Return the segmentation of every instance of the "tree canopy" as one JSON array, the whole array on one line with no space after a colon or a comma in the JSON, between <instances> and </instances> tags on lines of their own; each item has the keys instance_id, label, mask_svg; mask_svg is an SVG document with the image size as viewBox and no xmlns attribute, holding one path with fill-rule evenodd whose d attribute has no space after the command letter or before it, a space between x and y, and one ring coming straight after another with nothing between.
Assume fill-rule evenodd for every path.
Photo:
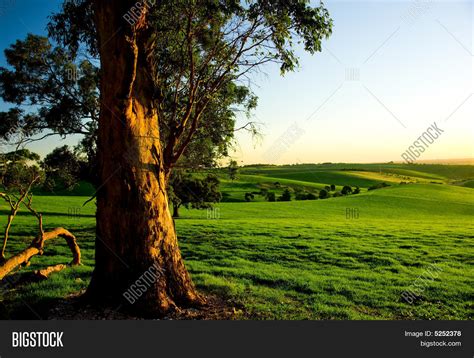
<instances>
[{"instance_id":1,"label":"tree canopy","mask_svg":"<svg viewBox=\"0 0 474 358\"><path fill-rule=\"evenodd\" d=\"M168 192L169 198L173 205L174 213L173 211L174 217L179 217L179 207L183 206L187 208L201 209L210 208L213 203L221 202L222 196L219 190L219 180L215 175L209 174L205 178L193 177L191 173L186 173L182 171L174 171L171 177Z\"/></svg>"},{"instance_id":2,"label":"tree canopy","mask_svg":"<svg viewBox=\"0 0 474 358\"><path fill-rule=\"evenodd\" d=\"M234 0L218 1L204 1L174 0L157 2L146 9L149 13L147 17L148 31L152 32L149 57L150 75L153 80L153 88L147 89L158 103L161 135L164 148L165 165L168 171L186 153L190 159L196 154L193 145L211 144L207 153L226 154L225 146L233 134L234 118L228 110L237 104L248 110L256 106L256 99L248 89L249 76L263 64L271 62L279 63L282 73L294 70L299 63L295 51L295 43L302 45L306 51L313 53L321 50L321 41L332 33L332 20L322 3L316 7L310 6L308 1L274 1L264 0L243 2ZM91 25L94 12L92 1L84 0L67 1L60 12L52 16L48 28L51 37L66 48L71 56L76 56L82 50L98 57L99 49L95 27ZM128 25L134 26L128 13ZM124 8L124 20L129 9Z\"/></svg>"}]
</instances>

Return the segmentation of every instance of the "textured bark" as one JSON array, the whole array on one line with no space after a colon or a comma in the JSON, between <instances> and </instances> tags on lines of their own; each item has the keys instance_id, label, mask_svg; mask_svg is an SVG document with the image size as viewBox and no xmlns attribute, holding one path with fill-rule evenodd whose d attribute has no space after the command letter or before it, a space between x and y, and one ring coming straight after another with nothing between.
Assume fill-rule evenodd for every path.
<instances>
[{"instance_id":1,"label":"textured bark","mask_svg":"<svg viewBox=\"0 0 474 358\"><path fill-rule=\"evenodd\" d=\"M59 237L63 237L66 241L73 255L73 259L71 263L72 266L79 265L81 264L81 255L79 247L77 244L75 236L67 230L63 228L57 228L51 231L43 233L40 237L34 240L30 246L21 252L5 261L0 267L0 280L1 280L14 269L20 265L28 263L32 257L38 254L42 254L44 245L46 241Z\"/></svg>"},{"instance_id":2,"label":"textured bark","mask_svg":"<svg viewBox=\"0 0 474 358\"><path fill-rule=\"evenodd\" d=\"M152 79L153 69L148 60L152 50L152 34L146 27L146 6L135 26L131 26L122 18L134 5L136 1L94 0L95 19L99 40L101 64L101 112L99 122L98 141L100 188L97 194L97 220L96 265L88 292L89 298L111 301L121 300L123 295L138 278L152 267L159 267L161 273L153 283L147 287L133 307L137 310L149 314L163 314L172 308L202 303L203 299L197 292L185 267L178 245L174 226L168 205L162 148L160 143L159 122L154 96L154 88Z\"/></svg>"}]
</instances>

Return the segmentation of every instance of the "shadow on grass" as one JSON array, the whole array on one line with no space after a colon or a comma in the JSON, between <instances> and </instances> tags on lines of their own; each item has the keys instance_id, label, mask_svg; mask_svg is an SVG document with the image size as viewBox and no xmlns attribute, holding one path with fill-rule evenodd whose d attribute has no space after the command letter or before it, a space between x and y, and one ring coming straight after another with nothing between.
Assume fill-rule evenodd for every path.
<instances>
[{"instance_id":1,"label":"shadow on grass","mask_svg":"<svg viewBox=\"0 0 474 358\"><path fill-rule=\"evenodd\" d=\"M79 292L87 287L91 274L92 268L86 267L82 267L78 269L74 268L68 268L64 271L54 274L49 279L40 279L31 272L19 272L11 275L6 278L0 287L0 292L4 298L0 302L0 319L5 320L37 320L48 319L50 310L64 300L66 296Z\"/></svg>"}]
</instances>

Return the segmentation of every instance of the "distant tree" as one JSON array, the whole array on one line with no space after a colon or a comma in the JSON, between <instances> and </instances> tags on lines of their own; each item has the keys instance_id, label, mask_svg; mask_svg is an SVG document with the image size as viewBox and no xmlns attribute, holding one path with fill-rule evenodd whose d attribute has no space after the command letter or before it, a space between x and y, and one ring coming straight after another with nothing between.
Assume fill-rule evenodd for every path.
<instances>
[{"instance_id":1,"label":"distant tree","mask_svg":"<svg viewBox=\"0 0 474 358\"><path fill-rule=\"evenodd\" d=\"M72 189L78 182L81 178L81 174L82 168L86 166L86 162L82 160L66 145L61 147L56 148L46 156L42 163L42 167L44 168L46 175L46 180L48 187L53 189L57 186L67 189Z\"/></svg>"},{"instance_id":2,"label":"distant tree","mask_svg":"<svg viewBox=\"0 0 474 358\"><path fill-rule=\"evenodd\" d=\"M379 189L390 186L390 185L384 182L380 183L378 183L373 185L368 188L369 191Z\"/></svg>"},{"instance_id":3,"label":"distant tree","mask_svg":"<svg viewBox=\"0 0 474 358\"><path fill-rule=\"evenodd\" d=\"M5 251L9 237L9 232L13 221L19 210L22 205L27 205L32 198L31 191L35 186L40 185L44 178L44 174L39 167L37 162L40 158L38 154L32 152L26 149L19 150L0 154L0 198L4 200L8 205L10 209L8 213L6 223L2 248L0 254L0 263L5 262Z\"/></svg>"},{"instance_id":4,"label":"distant tree","mask_svg":"<svg viewBox=\"0 0 474 358\"><path fill-rule=\"evenodd\" d=\"M295 200L306 200L306 197L307 193L303 191L295 191Z\"/></svg>"},{"instance_id":5,"label":"distant tree","mask_svg":"<svg viewBox=\"0 0 474 358\"><path fill-rule=\"evenodd\" d=\"M317 199L316 195L315 195L312 193L306 192L304 191L300 191L295 194L295 200L313 200Z\"/></svg>"},{"instance_id":6,"label":"distant tree","mask_svg":"<svg viewBox=\"0 0 474 358\"><path fill-rule=\"evenodd\" d=\"M320 190L319 194L319 198L321 199L325 199L329 197L329 194L327 190L323 189L321 190Z\"/></svg>"},{"instance_id":7,"label":"distant tree","mask_svg":"<svg viewBox=\"0 0 474 358\"><path fill-rule=\"evenodd\" d=\"M266 196L267 201L271 202L275 202L276 200L276 196L274 192L268 192Z\"/></svg>"},{"instance_id":8,"label":"distant tree","mask_svg":"<svg viewBox=\"0 0 474 358\"><path fill-rule=\"evenodd\" d=\"M351 187L346 185L346 186L343 187L341 191L341 194L344 195L348 195L352 193L352 189Z\"/></svg>"},{"instance_id":9,"label":"distant tree","mask_svg":"<svg viewBox=\"0 0 474 358\"><path fill-rule=\"evenodd\" d=\"M238 178L237 177L239 169L237 161L233 160L230 160L229 162L228 169L227 167L228 171L229 178L233 181Z\"/></svg>"},{"instance_id":10,"label":"distant tree","mask_svg":"<svg viewBox=\"0 0 474 358\"><path fill-rule=\"evenodd\" d=\"M285 188L282 194L278 199L278 201L291 201L292 197L291 192L289 188Z\"/></svg>"},{"instance_id":11,"label":"distant tree","mask_svg":"<svg viewBox=\"0 0 474 358\"><path fill-rule=\"evenodd\" d=\"M353 194L359 194L360 192L360 188L357 186L356 186L353 192Z\"/></svg>"},{"instance_id":12,"label":"distant tree","mask_svg":"<svg viewBox=\"0 0 474 358\"><path fill-rule=\"evenodd\" d=\"M330 186L330 190L333 191L337 190L336 189L334 184L331 184Z\"/></svg>"},{"instance_id":13,"label":"distant tree","mask_svg":"<svg viewBox=\"0 0 474 358\"><path fill-rule=\"evenodd\" d=\"M5 190L22 191L27 188L33 177L36 177L36 174L41 172L38 163L40 156L37 154L26 149L18 150L0 154L0 177L1 185ZM39 180L35 180L36 185Z\"/></svg>"},{"instance_id":14,"label":"distant tree","mask_svg":"<svg viewBox=\"0 0 474 358\"><path fill-rule=\"evenodd\" d=\"M182 206L188 208L200 209L211 208L213 203L221 202L222 196L219 190L219 180L215 175L209 174L204 179L193 177L191 174L180 171L174 171L170 179L168 190L169 198L173 206L173 217L179 217L179 208Z\"/></svg>"},{"instance_id":15,"label":"distant tree","mask_svg":"<svg viewBox=\"0 0 474 358\"><path fill-rule=\"evenodd\" d=\"M275 188L280 188L281 187L281 183L277 181L278 182L274 182L273 184Z\"/></svg>"},{"instance_id":16,"label":"distant tree","mask_svg":"<svg viewBox=\"0 0 474 358\"><path fill-rule=\"evenodd\" d=\"M331 187L327 185L326 185L324 189L328 192L332 191L331 190Z\"/></svg>"},{"instance_id":17,"label":"distant tree","mask_svg":"<svg viewBox=\"0 0 474 358\"><path fill-rule=\"evenodd\" d=\"M249 202L253 200L255 197L253 193L245 193L245 201Z\"/></svg>"},{"instance_id":18,"label":"distant tree","mask_svg":"<svg viewBox=\"0 0 474 358\"><path fill-rule=\"evenodd\" d=\"M335 197L340 197L344 195L340 192L338 191L337 191L335 192L334 192L332 196Z\"/></svg>"},{"instance_id":19,"label":"distant tree","mask_svg":"<svg viewBox=\"0 0 474 358\"><path fill-rule=\"evenodd\" d=\"M268 194L268 189L266 188L261 188L259 194L260 195L264 197L266 197Z\"/></svg>"},{"instance_id":20,"label":"distant tree","mask_svg":"<svg viewBox=\"0 0 474 358\"><path fill-rule=\"evenodd\" d=\"M13 151L5 153L0 153L0 168L2 168L9 163L13 163L14 162L16 163L30 161L37 161L41 158L40 157L37 153L31 152L30 150L23 148L24 149L20 149Z\"/></svg>"},{"instance_id":21,"label":"distant tree","mask_svg":"<svg viewBox=\"0 0 474 358\"><path fill-rule=\"evenodd\" d=\"M46 241L54 239L59 236L65 239L73 255L73 259L70 265L80 265L81 261L81 253L75 237L67 230L61 227L58 227L50 231L45 231L43 225L43 215L32 206L33 196L32 190L35 186L40 185L44 177L43 173L38 164L39 156L25 149L20 150L0 155L1 167L1 173L0 198L6 203L9 208L4 233L3 242L0 254L0 281L18 267L27 266L33 256L43 253ZM11 227L21 207L25 208L30 214L36 218L38 222L37 226L38 230L37 234L31 243L22 251L6 258L5 254ZM68 266L60 263L35 272L38 278L43 279L48 277L51 273L60 271Z\"/></svg>"}]
</instances>

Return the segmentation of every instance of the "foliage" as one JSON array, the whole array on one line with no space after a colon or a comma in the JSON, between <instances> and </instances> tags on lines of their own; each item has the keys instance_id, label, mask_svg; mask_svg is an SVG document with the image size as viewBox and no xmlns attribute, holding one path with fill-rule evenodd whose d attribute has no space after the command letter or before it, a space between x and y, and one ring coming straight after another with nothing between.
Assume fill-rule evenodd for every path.
<instances>
[{"instance_id":1,"label":"foliage","mask_svg":"<svg viewBox=\"0 0 474 358\"><path fill-rule=\"evenodd\" d=\"M44 179L44 174L38 165L39 155L26 149L22 149L0 154L0 179L3 189L10 192L18 192L21 196L26 190L30 191L32 185L38 186Z\"/></svg>"},{"instance_id":2,"label":"foliage","mask_svg":"<svg viewBox=\"0 0 474 358\"><path fill-rule=\"evenodd\" d=\"M384 182L380 183L378 183L369 187L368 188L369 192L371 190L374 190L384 188L390 186L390 185Z\"/></svg>"},{"instance_id":3,"label":"foliage","mask_svg":"<svg viewBox=\"0 0 474 358\"><path fill-rule=\"evenodd\" d=\"M245 201L249 202L253 200L255 197L253 193L245 193Z\"/></svg>"},{"instance_id":4,"label":"foliage","mask_svg":"<svg viewBox=\"0 0 474 358\"><path fill-rule=\"evenodd\" d=\"M192 174L181 171L174 171L169 181L168 190L169 199L173 205L175 212L175 216L179 215L178 213L178 209L181 205L187 208L202 209L212 207L212 203L217 203L222 199L222 195L219 190L219 180L215 175L209 174L204 178L194 177Z\"/></svg>"},{"instance_id":5,"label":"foliage","mask_svg":"<svg viewBox=\"0 0 474 358\"><path fill-rule=\"evenodd\" d=\"M44 168L46 175L46 184L48 189L53 190L56 188L62 189L63 188L70 190L74 188L78 181L83 178L82 175L86 166L87 168L87 163L83 161L66 145L61 147L56 148L46 156L42 163L42 167Z\"/></svg>"},{"instance_id":6,"label":"foliage","mask_svg":"<svg viewBox=\"0 0 474 358\"><path fill-rule=\"evenodd\" d=\"M146 44L154 50L149 59L150 73L155 85L153 91L158 105L165 166L169 171L177 161L180 166L195 165L209 166L217 156L227 154L227 147L233 135L235 110L247 112L256 107L256 98L247 87L238 84L262 65L269 62L279 63L282 73L294 70L298 64L294 46L294 39L303 44L305 50L312 54L321 50L321 42L331 34L332 22L328 12L322 4L314 8L303 1L292 1L273 3L266 0L244 2L159 1L149 9L148 24L150 31L160 35L151 37L153 44ZM97 34L91 25L94 9L90 0L76 0L65 3L60 11L52 16L48 29L51 37L68 49L70 54L76 55L81 47L94 56L98 54ZM239 128L249 130L253 135L257 128L249 123ZM189 160L181 159L183 155Z\"/></svg>"},{"instance_id":7,"label":"foliage","mask_svg":"<svg viewBox=\"0 0 474 358\"><path fill-rule=\"evenodd\" d=\"M346 185L342 188L341 193L343 195L348 195L352 193L352 188L350 186Z\"/></svg>"},{"instance_id":8,"label":"foliage","mask_svg":"<svg viewBox=\"0 0 474 358\"><path fill-rule=\"evenodd\" d=\"M318 197L314 194L309 192L301 191L295 194L295 200L316 200L317 198Z\"/></svg>"},{"instance_id":9,"label":"foliage","mask_svg":"<svg viewBox=\"0 0 474 358\"><path fill-rule=\"evenodd\" d=\"M229 177L232 181L233 180L237 179L237 177L239 169L237 161L233 160L230 160L227 168Z\"/></svg>"},{"instance_id":10,"label":"foliage","mask_svg":"<svg viewBox=\"0 0 474 358\"><path fill-rule=\"evenodd\" d=\"M278 201L291 201L292 197L292 194L290 189L289 188L285 188L281 196L279 198L278 196Z\"/></svg>"},{"instance_id":11,"label":"foliage","mask_svg":"<svg viewBox=\"0 0 474 358\"><path fill-rule=\"evenodd\" d=\"M273 192L268 192L266 196L266 199L270 202L275 202L276 200L276 194Z\"/></svg>"},{"instance_id":12,"label":"foliage","mask_svg":"<svg viewBox=\"0 0 474 358\"><path fill-rule=\"evenodd\" d=\"M325 199L329 197L330 196L327 190L323 189L321 190L320 190L319 194L319 198L321 199Z\"/></svg>"},{"instance_id":13,"label":"foliage","mask_svg":"<svg viewBox=\"0 0 474 358\"><path fill-rule=\"evenodd\" d=\"M63 47L58 46L54 47L46 37L28 34L25 40L18 40L4 51L6 60L9 67L0 67L0 96L5 102L12 103L14 107L5 112L0 112L0 137L8 141L16 133L20 133L23 137L30 138L41 133L45 136L57 135L64 136L74 134L90 135L91 127L98 118L99 109L98 102L98 69L90 60L72 58Z\"/></svg>"},{"instance_id":14,"label":"foliage","mask_svg":"<svg viewBox=\"0 0 474 358\"><path fill-rule=\"evenodd\" d=\"M1 164L0 181L0 199L6 203L9 208L4 233L3 242L0 254L0 263L6 260L5 252L9 238L9 232L13 222L22 206L26 207L30 212L38 218L41 230L42 226L41 216L32 208L31 204L33 196L31 192L35 185L39 185L44 178L43 174L37 164L37 160L39 160L39 155L26 149L21 149L0 155Z\"/></svg>"}]
</instances>

